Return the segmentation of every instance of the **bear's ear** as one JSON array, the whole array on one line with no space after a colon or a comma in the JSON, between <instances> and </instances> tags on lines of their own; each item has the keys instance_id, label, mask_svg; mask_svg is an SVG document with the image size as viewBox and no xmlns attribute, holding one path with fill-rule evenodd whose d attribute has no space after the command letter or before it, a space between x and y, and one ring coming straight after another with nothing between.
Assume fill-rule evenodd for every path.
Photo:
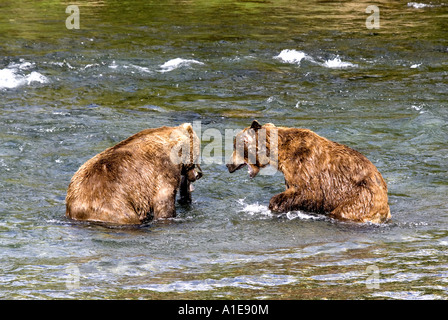
<instances>
[{"instance_id":1,"label":"bear's ear","mask_svg":"<svg viewBox=\"0 0 448 320\"><path fill-rule=\"evenodd\" d=\"M181 127L187 130L193 129L192 128L192 127L191 123L184 123L180 125Z\"/></svg>"},{"instance_id":2,"label":"bear's ear","mask_svg":"<svg viewBox=\"0 0 448 320\"><path fill-rule=\"evenodd\" d=\"M259 128L263 128L262 127L257 120L253 120L253 121L250 128L256 130L261 129Z\"/></svg>"}]
</instances>

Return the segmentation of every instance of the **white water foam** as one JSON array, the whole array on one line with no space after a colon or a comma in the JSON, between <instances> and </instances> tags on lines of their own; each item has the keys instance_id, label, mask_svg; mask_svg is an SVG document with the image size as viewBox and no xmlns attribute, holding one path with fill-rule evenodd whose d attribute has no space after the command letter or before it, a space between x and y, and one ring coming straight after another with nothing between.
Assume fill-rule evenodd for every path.
<instances>
[{"instance_id":1,"label":"white water foam","mask_svg":"<svg viewBox=\"0 0 448 320\"><path fill-rule=\"evenodd\" d=\"M326 217L322 215L320 216L310 214L300 211L291 211L293 212L288 212L286 213L286 217L290 220L298 219L301 220L322 220L326 219Z\"/></svg>"},{"instance_id":2,"label":"white water foam","mask_svg":"<svg viewBox=\"0 0 448 320\"><path fill-rule=\"evenodd\" d=\"M109 66L110 69L117 69L118 67L118 66L115 61L114 59L111 64Z\"/></svg>"},{"instance_id":3,"label":"white water foam","mask_svg":"<svg viewBox=\"0 0 448 320\"><path fill-rule=\"evenodd\" d=\"M132 66L135 70L136 69L141 72L146 73L152 73L150 69L146 67L139 66L137 65L131 64L131 68Z\"/></svg>"},{"instance_id":4,"label":"white water foam","mask_svg":"<svg viewBox=\"0 0 448 320\"><path fill-rule=\"evenodd\" d=\"M345 62L341 60L339 56L337 56L333 59L328 59L322 63L317 61L311 56L302 51L293 50L289 49L283 49L279 55L273 57L274 59L278 59L285 63L291 63L295 64L300 65L301 61L304 60L329 68L340 68L357 67L357 65L349 62Z\"/></svg>"},{"instance_id":5,"label":"white water foam","mask_svg":"<svg viewBox=\"0 0 448 320\"><path fill-rule=\"evenodd\" d=\"M7 68L0 69L0 89L8 88L9 89L18 87L24 85L28 85L32 83L32 82L45 83L49 82L48 78L38 72L34 71L27 73L28 70L34 67L34 63L27 62L22 59L19 63L13 63L9 64Z\"/></svg>"},{"instance_id":6,"label":"white water foam","mask_svg":"<svg viewBox=\"0 0 448 320\"><path fill-rule=\"evenodd\" d=\"M304 52L295 50L285 49L281 51L279 55L273 57L276 59L278 59L286 63L291 63L300 64L301 61L307 57L307 56Z\"/></svg>"},{"instance_id":7,"label":"white water foam","mask_svg":"<svg viewBox=\"0 0 448 320\"><path fill-rule=\"evenodd\" d=\"M300 211L294 211L288 212L284 214L273 214L267 206L258 204L258 202L254 204L249 204L245 203L245 198L237 201L243 208L238 212L243 212L248 214L252 216L259 215L271 218L272 217L281 217L285 216L287 219L292 220L296 219L305 220L320 220L325 219L325 216L318 216L310 214Z\"/></svg>"},{"instance_id":8,"label":"white water foam","mask_svg":"<svg viewBox=\"0 0 448 320\"><path fill-rule=\"evenodd\" d=\"M420 114L426 113L425 112L423 109L423 105L418 105L420 106L415 105L411 105L411 109L413 109L417 111L419 111Z\"/></svg>"},{"instance_id":9,"label":"white water foam","mask_svg":"<svg viewBox=\"0 0 448 320\"><path fill-rule=\"evenodd\" d=\"M419 9L431 7L435 7L435 5L422 3L412 2L411 2L407 3L408 8L409 7L412 7L416 9Z\"/></svg>"},{"instance_id":10,"label":"white water foam","mask_svg":"<svg viewBox=\"0 0 448 320\"><path fill-rule=\"evenodd\" d=\"M239 199L237 202L244 207L239 211L242 212L252 215L259 214L264 216L273 217L274 215L268 208L267 206L263 205L259 205L258 202L254 204L247 204L245 203L245 199Z\"/></svg>"},{"instance_id":11,"label":"white water foam","mask_svg":"<svg viewBox=\"0 0 448 320\"><path fill-rule=\"evenodd\" d=\"M431 1L429 4L413 2L410 2L406 4L408 7L412 7L416 9L432 8L448 6L448 4L446 3L433 4Z\"/></svg>"},{"instance_id":12,"label":"white water foam","mask_svg":"<svg viewBox=\"0 0 448 320\"><path fill-rule=\"evenodd\" d=\"M190 59L175 58L168 61L160 66L160 72L169 72L181 67L188 66L195 64L204 65L204 63L196 60Z\"/></svg>"},{"instance_id":13,"label":"white water foam","mask_svg":"<svg viewBox=\"0 0 448 320\"><path fill-rule=\"evenodd\" d=\"M72 66L67 62L65 60L62 62L47 62L49 63L43 62L46 64L52 65L60 67L64 67L68 68L72 70L76 69L76 68Z\"/></svg>"},{"instance_id":14,"label":"white water foam","mask_svg":"<svg viewBox=\"0 0 448 320\"><path fill-rule=\"evenodd\" d=\"M117 69L127 69L131 70L134 69L138 71L140 73L152 73L152 72L148 67L144 67L133 64L128 64L130 65L124 64L117 64L117 63L114 59L111 64L108 67L108 68L116 70ZM89 66L95 66L93 65L87 65L87 66L83 68L85 69ZM133 71L131 71L131 73L136 73Z\"/></svg>"},{"instance_id":15,"label":"white water foam","mask_svg":"<svg viewBox=\"0 0 448 320\"><path fill-rule=\"evenodd\" d=\"M323 66L330 68L343 68L354 67L358 67L356 66L358 65L347 62L342 62L338 55L336 58L329 60L325 61L323 64Z\"/></svg>"}]
</instances>

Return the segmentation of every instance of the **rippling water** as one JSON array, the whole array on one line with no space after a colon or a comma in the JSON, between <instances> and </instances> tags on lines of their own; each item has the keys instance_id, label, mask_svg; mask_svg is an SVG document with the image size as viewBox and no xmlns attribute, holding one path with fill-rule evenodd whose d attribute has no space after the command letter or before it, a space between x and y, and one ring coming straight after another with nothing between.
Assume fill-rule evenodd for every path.
<instances>
[{"instance_id":1,"label":"rippling water","mask_svg":"<svg viewBox=\"0 0 448 320\"><path fill-rule=\"evenodd\" d=\"M441 2L376 1L380 11L380 29L366 29L368 2L288 1L100 1L79 5L80 29L66 29L65 1L18 2L8 1L1 4L0 37L0 120L0 299L102 298L157 299L185 298L280 299L448 299L448 125L448 6ZM279 174L250 179L244 170L229 175L223 163L203 163L204 177L197 182L192 206L178 208L179 217L166 224L150 224L137 228L112 228L66 220L64 199L69 180L80 165L95 154L145 128L192 122L200 123L202 134L211 128L222 132L247 126L253 119L285 126L304 127L363 152L379 169L388 183L392 221L382 226L354 225L303 212L273 216L267 208L271 196L283 190L283 177ZM223 142L223 155L230 150ZM203 148L210 142L203 139Z\"/></svg>"}]
</instances>

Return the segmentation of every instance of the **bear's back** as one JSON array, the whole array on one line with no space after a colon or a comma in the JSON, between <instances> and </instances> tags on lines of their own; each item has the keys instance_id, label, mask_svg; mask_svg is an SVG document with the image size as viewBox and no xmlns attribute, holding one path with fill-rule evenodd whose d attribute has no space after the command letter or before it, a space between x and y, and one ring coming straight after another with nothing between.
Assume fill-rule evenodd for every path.
<instances>
[{"instance_id":1,"label":"bear's back","mask_svg":"<svg viewBox=\"0 0 448 320\"><path fill-rule=\"evenodd\" d=\"M157 188L159 178L170 163L169 152L171 145L170 136L176 127L163 127L143 130L96 155L84 163L77 171L72 178L67 191L66 202L66 216L78 220L90 220L123 223L138 223L139 219L138 215L146 214L150 209L151 198ZM176 183L180 175L180 170L175 170L164 175L164 179L168 178ZM120 216L127 216L130 218L124 218Z\"/></svg>"}]
</instances>

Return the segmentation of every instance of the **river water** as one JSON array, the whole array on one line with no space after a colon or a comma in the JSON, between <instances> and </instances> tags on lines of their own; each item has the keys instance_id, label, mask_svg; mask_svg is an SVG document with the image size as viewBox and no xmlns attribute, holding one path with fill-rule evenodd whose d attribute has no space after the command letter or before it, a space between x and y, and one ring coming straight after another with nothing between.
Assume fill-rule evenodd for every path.
<instances>
[{"instance_id":1,"label":"river water","mask_svg":"<svg viewBox=\"0 0 448 320\"><path fill-rule=\"evenodd\" d=\"M0 299L384 299L448 299L448 5L442 2L370 1L194 1L99 1L79 4L79 29L67 29L77 23L76 11L66 11L67 1L5 1L0 6ZM192 122L199 126L204 150L212 141L222 143L222 151L216 149L215 160L232 151L224 139L225 129L242 129L254 119L282 126L303 127L362 152L376 165L388 184L392 221L383 225L343 223L301 211L275 216L267 209L270 197L284 190L282 174L264 174L250 180L245 169L229 175L224 161L202 161L203 178L195 183L192 206L178 207L178 217L167 223L151 223L137 228L114 228L66 220L64 200L68 184L76 169L93 155L143 129ZM365 10L370 5L376 5L380 15Z\"/></svg>"}]
</instances>

